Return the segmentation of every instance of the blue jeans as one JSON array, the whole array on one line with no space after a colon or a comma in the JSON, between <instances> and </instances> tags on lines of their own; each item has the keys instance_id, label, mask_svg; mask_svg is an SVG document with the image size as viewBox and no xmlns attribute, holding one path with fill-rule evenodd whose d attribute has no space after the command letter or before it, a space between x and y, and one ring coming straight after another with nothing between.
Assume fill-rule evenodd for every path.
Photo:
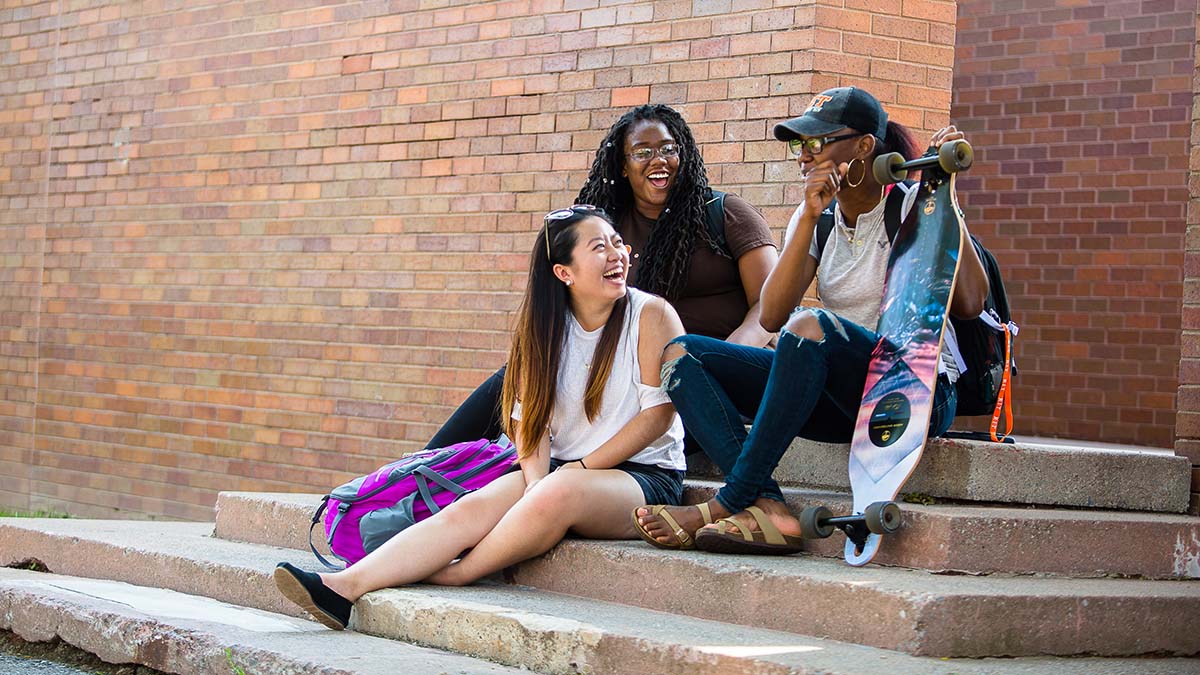
<instances>
[{"instance_id":1,"label":"blue jeans","mask_svg":"<svg viewBox=\"0 0 1200 675\"><path fill-rule=\"evenodd\" d=\"M732 513L743 510L761 496L783 502L783 494L771 475L793 439L798 436L821 442L850 442L863 392L871 353L878 340L877 334L824 310L814 310L825 337L819 341L804 339L784 329L775 351L732 344L702 336L686 335L672 341L688 353L664 366L664 384L687 429L726 477L726 485L715 495L718 502ZM929 427L930 436L942 435L953 421L957 399L955 388L944 375L938 379ZM755 420L749 434L744 427L743 416Z\"/></svg>"}]
</instances>

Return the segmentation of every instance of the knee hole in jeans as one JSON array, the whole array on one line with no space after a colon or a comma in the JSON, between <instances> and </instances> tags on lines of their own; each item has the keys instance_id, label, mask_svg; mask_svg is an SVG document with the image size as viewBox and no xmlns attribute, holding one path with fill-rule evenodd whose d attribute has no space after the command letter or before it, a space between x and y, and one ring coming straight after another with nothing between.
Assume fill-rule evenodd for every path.
<instances>
[{"instance_id":1,"label":"knee hole in jeans","mask_svg":"<svg viewBox=\"0 0 1200 675\"><path fill-rule=\"evenodd\" d=\"M809 340L815 342L819 342L824 339L825 334L820 323L818 315L812 311L805 311L796 314L789 319L784 326L784 330L795 335L800 338Z\"/></svg>"},{"instance_id":2,"label":"knee hole in jeans","mask_svg":"<svg viewBox=\"0 0 1200 675\"><path fill-rule=\"evenodd\" d=\"M685 346L679 342L673 341L666 346L663 353L660 374L661 386L664 391L669 393L679 385L679 379L674 377L675 368L682 359L689 354Z\"/></svg>"}]
</instances>

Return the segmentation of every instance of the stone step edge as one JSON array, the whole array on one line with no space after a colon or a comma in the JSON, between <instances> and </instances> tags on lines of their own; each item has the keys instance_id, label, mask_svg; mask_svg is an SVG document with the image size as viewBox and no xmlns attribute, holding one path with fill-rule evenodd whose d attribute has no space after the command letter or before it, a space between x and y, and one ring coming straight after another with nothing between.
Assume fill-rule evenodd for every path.
<instances>
[{"instance_id":1,"label":"stone step edge","mask_svg":"<svg viewBox=\"0 0 1200 675\"><path fill-rule=\"evenodd\" d=\"M387 675L402 671L414 675L433 675L449 672L477 675L513 675L527 671L454 654L362 634L338 635L315 623L258 610L232 606L209 598L127 584L11 569L0 569L0 626L29 642L46 642L56 638L112 664L137 664L165 672L211 675L228 675L232 672L263 673L321 672L325 675ZM182 616L181 605L204 613L205 619ZM242 625L219 619L223 616L236 617Z\"/></svg>"},{"instance_id":2,"label":"stone step edge","mask_svg":"<svg viewBox=\"0 0 1200 675\"><path fill-rule=\"evenodd\" d=\"M368 593L356 606L352 628L392 640L411 641L508 663L546 673L610 672L687 673L694 675L753 672L774 674L883 675L900 672L912 675L1123 675L1136 670L1146 675L1169 675L1190 661L1169 658L1152 660L1097 658L942 659L922 657L788 633L701 620L520 587L504 586L445 588L419 586ZM355 632L337 634L310 622L294 621L305 625L304 642L319 641L318 650L334 649L352 641ZM29 579L65 578L59 575L0 570L0 621L5 613L6 578L15 574ZM173 671L228 673L229 664L219 659L211 672L190 668ZM237 664L246 665L248 649L235 648ZM279 667L246 672L282 672ZM218 645L238 644L225 637ZM420 649L399 642L397 648ZM142 659L143 664L168 670Z\"/></svg>"},{"instance_id":3,"label":"stone step edge","mask_svg":"<svg viewBox=\"0 0 1200 675\"><path fill-rule=\"evenodd\" d=\"M1007 445L958 439L933 439L901 493L916 493L955 500L1101 508L1184 514L1189 508L1191 465L1187 458L1167 452L1145 452L1038 444ZM848 490L849 444L816 443L798 438L791 444L773 475L783 485ZM719 478L719 474L703 454L690 456L691 476L699 478ZM1111 476L1121 476L1121 481L1112 481Z\"/></svg>"},{"instance_id":4,"label":"stone step edge","mask_svg":"<svg viewBox=\"0 0 1200 675\"><path fill-rule=\"evenodd\" d=\"M1093 510L1023 509L1005 505L981 506L973 503L961 505L902 504L902 526L900 532L886 540L875 563L941 572L962 572L974 574L1044 574L1081 578L1133 576L1155 579L1200 578L1200 519L1183 515ZM312 512L321 494L221 492L217 498L215 537L308 551L307 534ZM784 491L792 511L798 515L804 506L824 504L837 514L849 512L850 498L848 494L786 487ZM806 540L804 549L819 556L841 559L844 536L838 533L826 539ZM692 504L706 499L719 484L689 479L684 500ZM330 556L319 524L313 540L322 556Z\"/></svg>"},{"instance_id":5,"label":"stone step edge","mask_svg":"<svg viewBox=\"0 0 1200 675\"><path fill-rule=\"evenodd\" d=\"M664 552L642 545L567 540L546 555L509 569L510 581L548 590L711 620L797 632L791 608L805 606L804 633L924 656L1026 656L1038 654L1192 654L1200 652L1200 635L1185 631L1178 615L1200 611L1200 584L1181 582L1074 580L937 576L884 568L849 569L839 563L810 558L758 559L730 556L716 566L705 554ZM120 580L148 583L287 614L299 612L262 580L280 558L306 566L295 551L209 538L206 524L13 519L0 525L0 552L20 550L42 558L53 570L71 574L102 574ZM1034 630L1012 617L1061 617L1065 611L1076 619L1061 626L1057 619ZM1109 624L1136 615L1144 630L1133 636ZM130 570L130 556L150 563ZM847 614L846 607L860 607L863 611ZM1080 636L1070 627L1090 629ZM219 570L221 579L204 579ZM739 598L732 607L726 598Z\"/></svg>"}]
</instances>

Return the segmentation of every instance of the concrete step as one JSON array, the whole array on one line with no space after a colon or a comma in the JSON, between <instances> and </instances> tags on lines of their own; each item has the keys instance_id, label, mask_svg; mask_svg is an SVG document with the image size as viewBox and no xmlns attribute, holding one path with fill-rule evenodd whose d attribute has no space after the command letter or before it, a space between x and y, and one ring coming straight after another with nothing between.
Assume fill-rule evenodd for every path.
<instances>
[{"instance_id":1,"label":"concrete step","mask_svg":"<svg viewBox=\"0 0 1200 675\"><path fill-rule=\"evenodd\" d=\"M10 630L28 642L45 642L56 638L114 664L136 664L171 673L226 675L233 673L320 673L324 675L444 675L451 672L467 675L498 675L528 672L461 655L355 633L338 635L313 622L223 603L205 597L123 583L11 569L0 569L0 630Z\"/></svg>"},{"instance_id":2,"label":"concrete step","mask_svg":"<svg viewBox=\"0 0 1200 675\"><path fill-rule=\"evenodd\" d=\"M567 540L545 556L508 569L509 581L548 590L704 619L798 633L923 656L958 657L1060 655L1200 654L1200 635L1192 625L1200 610L1200 581L1076 580L935 575L896 568L847 568L842 562L810 557L755 558L660 551L641 543ZM0 565L31 557L42 560L52 571L148 584L281 613L296 613L266 579L278 559L311 566L311 559L303 552L228 541L209 536L210 525L188 523L13 519L0 522Z\"/></svg>"},{"instance_id":3,"label":"concrete step","mask_svg":"<svg viewBox=\"0 0 1200 675\"><path fill-rule=\"evenodd\" d=\"M922 657L762 628L749 628L522 587L485 584L465 588L407 587L370 593L356 604L352 628L377 635L433 645L548 673L632 673L890 675L897 672L915 675L1099 675L1180 673L1197 662L1184 659L1021 658L960 660ZM234 544L205 537L189 524L151 523L150 532L103 522L73 521L76 526L45 533L40 543L35 533L65 521L13 528L0 520L0 551L13 551L12 545L52 556L47 564L79 567L87 575L137 576L149 583L188 583L179 575L190 564L194 573L207 579L211 593L228 594L228 589L269 587L267 561L294 556L294 552L249 544ZM373 664L370 655L358 662L347 655L367 650L340 649L339 642L354 637L318 629L315 624L233 607L167 591L140 590L134 593L170 594L150 602L117 594L125 584L66 578L54 575L0 571L0 618L12 607L36 607L42 615L55 609L91 626L110 622L94 613L79 620L77 606L93 599L123 603L136 612L154 615L157 631L131 626L124 632L141 636L139 643L165 653L179 651L171 646L172 635L192 636L196 622L170 630L164 626L179 625L175 617L202 617L208 632L232 624L271 634L273 640L299 625L307 630L298 641L311 647L294 657L314 659L321 652L342 669L319 672L377 672L356 669ZM270 649L249 637L241 640L226 636L217 638L216 645L233 645L235 661ZM18 613L13 626L52 624L51 620L25 618ZM249 672L317 672L267 667ZM249 592L242 604L253 606L264 598ZM262 567L250 573L258 583L243 585L248 567ZM209 660L224 654L206 646L202 651ZM445 669L449 672L509 672L494 671ZM209 672L184 667L173 672ZM391 672L426 672L402 667ZM100 650L94 641L82 648ZM114 569L109 561L124 562ZM24 594L10 602L13 593Z\"/></svg>"},{"instance_id":4,"label":"concrete step","mask_svg":"<svg viewBox=\"0 0 1200 675\"><path fill-rule=\"evenodd\" d=\"M885 540L875 563L944 572L1060 575L1075 577L1125 576L1167 579L1200 578L1200 518L1186 515L968 505L935 505L902 504L902 529ZM217 500L216 537L307 550L308 523L322 495L304 494L222 492ZM837 514L850 512L851 498L845 493L788 488L784 491L795 514L810 505L826 505ZM839 532L826 539L805 541L806 550L817 555L841 559L844 537ZM691 480L684 499L692 504L709 498L719 484ZM321 524L313 537L321 554L327 555Z\"/></svg>"},{"instance_id":5,"label":"concrete step","mask_svg":"<svg viewBox=\"0 0 1200 675\"><path fill-rule=\"evenodd\" d=\"M901 493L915 493L951 500L1184 513L1189 507L1191 463L1169 451L1135 451L1079 446L1024 443L1012 445L938 438L929 441L920 462ZM793 442L773 475L782 485L848 491L849 444L825 444L798 438ZM689 475L697 478L720 480L721 474L702 454L689 456Z\"/></svg>"},{"instance_id":6,"label":"concrete step","mask_svg":"<svg viewBox=\"0 0 1200 675\"><path fill-rule=\"evenodd\" d=\"M962 572L972 574L1034 574L1086 578L1118 576L1154 579L1200 579L1200 518L1187 515L1119 511L980 505L971 503L926 505L902 503L901 530L886 538L874 563L943 572ZM853 507L850 493L790 488L783 488L790 509L798 515L805 507L825 505L836 515L849 514ZM826 539L805 540L805 550L817 555L842 559L845 537L838 532ZM719 482L689 481L684 501L696 503L709 499L720 486Z\"/></svg>"}]
</instances>

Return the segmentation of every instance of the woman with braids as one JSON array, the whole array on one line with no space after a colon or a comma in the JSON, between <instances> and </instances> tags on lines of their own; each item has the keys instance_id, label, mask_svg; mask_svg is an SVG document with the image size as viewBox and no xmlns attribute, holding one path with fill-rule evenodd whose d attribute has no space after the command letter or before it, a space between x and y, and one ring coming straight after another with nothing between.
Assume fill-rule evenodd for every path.
<instances>
[{"instance_id":1,"label":"woman with braids","mask_svg":"<svg viewBox=\"0 0 1200 675\"><path fill-rule=\"evenodd\" d=\"M766 329L782 329L776 351L749 348L691 335L673 341L665 356L664 378L672 399L690 432L725 475L726 485L703 505L639 507L632 513L640 535L653 546L744 553L791 553L799 550L800 525L786 507L772 473L793 439L798 436L825 442L847 442L851 439L876 334L891 243L884 220L888 201L899 200L902 217L911 209L917 190L893 192L876 182L870 168L876 155L893 151L915 158L915 146L907 129L889 119L876 98L859 88L830 89L815 97L803 115L775 126L774 133L797 158L805 197L790 220L781 259L763 287L761 320ZM975 318L982 312L989 282L973 246L964 246L950 311L958 318ZM945 432L954 418L957 399L953 383L962 369L953 355L957 350L952 326L948 324L929 432L933 437ZM837 197L832 231L824 243L815 236L820 215ZM797 307L815 275L823 310ZM951 125L933 135L932 147L964 136ZM741 416L755 418L748 434Z\"/></svg>"},{"instance_id":2,"label":"woman with braids","mask_svg":"<svg viewBox=\"0 0 1200 675\"><path fill-rule=\"evenodd\" d=\"M778 257L775 242L762 215L737 195L724 194L722 211L711 208L715 196L708 185L704 163L690 129L678 112L665 105L642 105L627 112L618 119L601 142L588 177L576 201L595 205L611 214L626 244L631 247L631 286L665 297L678 313L687 332L754 347L765 347L774 336L759 325L759 292ZM504 375L503 368L480 386L455 412L425 447L434 448L482 438L494 438L499 432L498 403Z\"/></svg>"},{"instance_id":3,"label":"woman with braids","mask_svg":"<svg viewBox=\"0 0 1200 675\"><path fill-rule=\"evenodd\" d=\"M505 425L518 450L519 463L513 471L403 531L345 571L317 575L280 562L274 577L281 592L331 629L346 628L354 600L375 589L419 582L461 586L549 550L570 531L589 538L628 539L636 536L628 514L636 506L655 502L679 503L682 494L683 432L679 418L659 384L663 348L684 331L675 310L660 298L626 286L629 252L608 216L594 206L577 205L547 214L532 252L527 287L514 335L501 399Z\"/></svg>"}]
</instances>

